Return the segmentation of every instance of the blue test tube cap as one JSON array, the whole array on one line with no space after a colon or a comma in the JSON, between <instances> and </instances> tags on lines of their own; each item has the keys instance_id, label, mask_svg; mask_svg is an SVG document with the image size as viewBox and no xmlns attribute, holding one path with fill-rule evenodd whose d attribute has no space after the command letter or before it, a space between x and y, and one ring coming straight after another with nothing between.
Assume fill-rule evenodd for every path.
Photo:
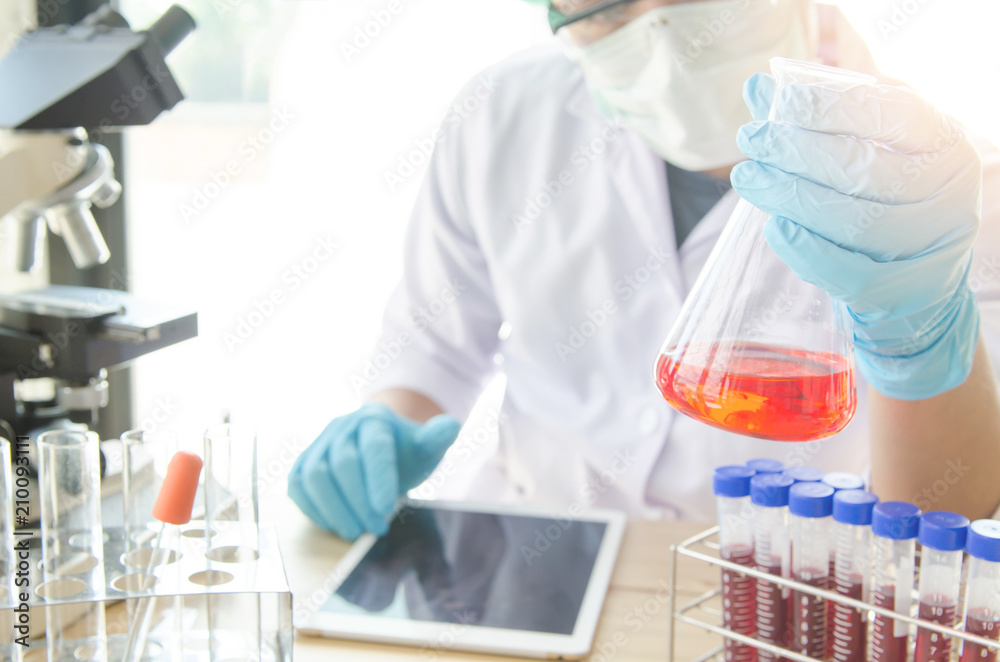
<instances>
[{"instance_id":1,"label":"blue test tube cap","mask_svg":"<svg viewBox=\"0 0 1000 662\"><path fill-rule=\"evenodd\" d=\"M870 492L858 489L838 490L834 496L833 513L834 520L841 523L853 525L866 526L871 524L875 505L879 502L879 498Z\"/></svg>"},{"instance_id":2,"label":"blue test tube cap","mask_svg":"<svg viewBox=\"0 0 1000 662\"><path fill-rule=\"evenodd\" d=\"M922 511L916 506L910 503L895 501L881 502L874 507L872 525L874 534L886 538L896 540L905 540L916 538L919 530L920 518Z\"/></svg>"},{"instance_id":3,"label":"blue test tube cap","mask_svg":"<svg viewBox=\"0 0 1000 662\"><path fill-rule=\"evenodd\" d=\"M789 494L789 508L791 513L800 517L819 518L830 516L833 510L833 499L835 491L832 487L819 482L800 482L791 486Z\"/></svg>"},{"instance_id":4,"label":"blue test tube cap","mask_svg":"<svg viewBox=\"0 0 1000 662\"><path fill-rule=\"evenodd\" d=\"M924 514L920 521L918 540L922 546L941 551L956 551L965 549L970 521L967 517L959 514L945 511L933 511Z\"/></svg>"},{"instance_id":5,"label":"blue test tube cap","mask_svg":"<svg viewBox=\"0 0 1000 662\"><path fill-rule=\"evenodd\" d=\"M746 466L755 470L759 474L776 474L784 471L784 464L780 461L774 459L764 458L758 458L747 461Z\"/></svg>"},{"instance_id":6,"label":"blue test tube cap","mask_svg":"<svg viewBox=\"0 0 1000 662\"><path fill-rule=\"evenodd\" d=\"M864 480L859 476L855 474L844 472L831 472L824 475L821 482L829 485L838 491L843 490L864 490Z\"/></svg>"},{"instance_id":7,"label":"blue test tube cap","mask_svg":"<svg viewBox=\"0 0 1000 662\"><path fill-rule=\"evenodd\" d=\"M713 489L715 495L729 497L745 497L750 495L750 480L755 474L754 470L742 465L731 465L716 468L713 477Z\"/></svg>"},{"instance_id":8,"label":"blue test tube cap","mask_svg":"<svg viewBox=\"0 0 1000 662\"><path fill-rule=\"evenodd\" d=\"M966 545L966 550L970 556L992 562L1000 562L1000 521L984 519L971 522Z\"/></svg>"},{"instance_id":9,"label":"blue test tube cap","mask_svg":"<svg viewBox=\"0 0 1000 662\"><path fill-rule=\"evenodd\" d=\"M751 501L756 505L775 508L788 506L790 488L794 483L793 478L777 473L765 473L753 476L751 480Z\"/></svg>"},{"instance_id":10,"label":"blue test tube cap","mask_svg":"<svg viewBox=\"0 0 1000 662\"><path fill-rule=\"evenodd\" d=\"M801 482L820 482L825 474L820 470L812 467L804 466L787 468L783 473L793 478L796 483Z\"/></svg>"}]
</instances>

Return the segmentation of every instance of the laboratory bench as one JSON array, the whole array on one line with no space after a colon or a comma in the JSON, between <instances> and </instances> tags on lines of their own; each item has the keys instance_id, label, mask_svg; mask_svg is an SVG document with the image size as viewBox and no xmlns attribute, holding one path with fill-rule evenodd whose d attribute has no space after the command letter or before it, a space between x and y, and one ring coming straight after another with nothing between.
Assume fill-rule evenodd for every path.
<instances>
[{"instance_id":1,"label":"laboratory bench","mask_svg":"<svg viewBox=\"0 0 1000 662\"><path fill-rule=\"evenodd\" d=\"M670 548L708 527L702 523L630 520L627 525L602 612L590 659L594 662L664 662L668 661L670 620L669 593L671 562ZM312 525L288 499L282 496L264 507L261 521L276 527L289 584L294 595L294 610L314 608L325 599L334 580L333 568L351 544ZM334 659L379 662L425 660L495 662L512 659L501 656L317 638L296 634L294 642L294 661L299 662L316 662ZM718 586L719 570L709 565L687 562L683 564L683 578L676 598L682 604ZM677 624L676 662L693 661L719 643L719 638L693 626Z\"/></svg>"}]
</instances>

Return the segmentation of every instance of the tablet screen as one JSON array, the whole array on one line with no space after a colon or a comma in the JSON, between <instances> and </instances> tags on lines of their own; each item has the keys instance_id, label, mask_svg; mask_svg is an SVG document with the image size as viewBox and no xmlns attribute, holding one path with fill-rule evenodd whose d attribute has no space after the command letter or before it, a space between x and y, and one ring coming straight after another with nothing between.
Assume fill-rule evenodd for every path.
<instances>
[{"instance_id":1,"label":"tablet screen","mask_svg":"<svg viewBox=\"0 0 1000 662\"><path fill-rule=\"evenodd\" d=\"M408 506L399 511L386 535L377 540L321 610L328 613L364 614L389 618L502 628L571 635L607 525L603 522L541 518L532 516L468 512L428 507L413 508Z\"/></svg>"}]
</instances>

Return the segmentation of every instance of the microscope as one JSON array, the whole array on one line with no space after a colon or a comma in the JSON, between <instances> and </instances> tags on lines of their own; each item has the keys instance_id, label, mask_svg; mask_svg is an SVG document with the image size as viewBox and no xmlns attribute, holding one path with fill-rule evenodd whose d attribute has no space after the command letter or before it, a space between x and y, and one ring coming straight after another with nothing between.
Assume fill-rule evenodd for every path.
<instances>
[{"instance_id":1,"label":"microscope","mask_svg":"<svg viewBox=\"0 0 1000 662\"><path fill-rule=\"evenodd\" d=\"M121 193L108 149L89 138L126 126L146 125L184 98L164 58L196 28L189 14L175 4L145 31L133 31L121 16L106 5L76 24L37 29L21 37L0 63L0 272L0 283L8 282L0 296L0 437L28 436L31 448L37 435L48 429L85 427L96 423L99 410L108 404L107 373L141 356L197 336L197 313L144 302L123 291L58 285L8 293L15 274L37 272L45 257L47 242L62 239L76 268L86 269L106 262L111 255L91 210L115 204Z\"/></svg>"}]
</instances>

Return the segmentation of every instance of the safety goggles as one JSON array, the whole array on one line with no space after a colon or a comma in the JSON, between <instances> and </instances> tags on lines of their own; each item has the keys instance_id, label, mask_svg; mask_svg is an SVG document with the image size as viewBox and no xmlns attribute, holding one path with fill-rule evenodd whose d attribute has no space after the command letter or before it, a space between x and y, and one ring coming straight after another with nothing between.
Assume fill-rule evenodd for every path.
<instances>
[{"instance_id":1,"label":"safety goggles","mask_svg":"<svg viewBox=\"0 0 1000 662\"><path fill-rule=\"evenodd\" d=\"M584 20L591 19L602 22L619 22L628 14L627 5L633 4L637 0L603 0L590 6L585 7L581 10L565 14L550 6L548 17L553 34L566 27Z\"/></svg>"}]
</instances>

